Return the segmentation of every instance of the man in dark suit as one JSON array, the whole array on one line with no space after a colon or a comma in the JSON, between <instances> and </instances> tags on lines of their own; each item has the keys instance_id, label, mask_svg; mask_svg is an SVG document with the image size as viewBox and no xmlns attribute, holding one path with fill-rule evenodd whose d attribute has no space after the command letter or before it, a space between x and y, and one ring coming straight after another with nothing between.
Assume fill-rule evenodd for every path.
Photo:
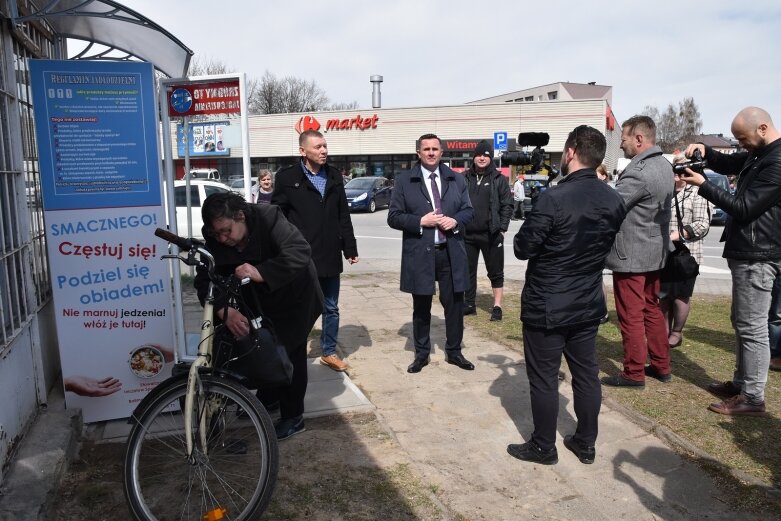
<instances>
[{"instance_id":1,"label":"man in dark suit","mask_svg":"<svg viewBox=\"0 0 781 521\"><path fill-rule=\"evenodd\" d=\"M558 374L563 352L572 373L575 412L578 421L575 433L564 438L564 445L576 455L582 463L593 463L601 402L601 390L596 359L596 335L600 321L607 311L602 286L602 274L606 259L627 212L624 202L617 192L597 178L595 169L603 160L606 148L606 138L596 129L584 125L573 129L565 142L560 171L566 176L556 187L541 193L514 240L514 251L517 258L528 261L522 297L521 319L523 323L524 354L529 382L534 431L526 444L510 444L506 450L515 458L542 464L555 464L559 460L555 446L558 406Z\"/></svg>"},{"instance_id":2,"label":"man in dark suit","mask_svg":"<svg viewBox=\"0 0 781 521\"><path fill-rule=\"evenodd\" d=\"M299 135L300 162L277 173L271 203L279 206L288 220L298 228L311 246L312 259L317 269L319 282L324 296L324 306L320 344L322 353L320 363L340 372L345 371L348 366L336 353L339 318L338 302L340 290L340 275L343 270L342 254L350 264L358 263L359 257L342 177L339 171L329 167L327 163L328 151L326 141L320 131L308 130Z\"/></svg>"},{"instance_id":3,"label":"man in dark suit","mask_svg":"<svg viewBox=\"0 0 781 521\"><path fill-rule=\"evenodd\" d=\"M469 286L468 266L463 236L465 225L474 217L464 177L440 162L442 154L441 140L435 134L425 134L419 139L417 152L420 162L409 171L399 174L396 178L388 215L388 226L403 231L403 246L401 266L400 290L413 295L413 333L416 357L407 370L411 373L417 373L428 364L431 347L430 335L431 307L436 282L439 282L439 298L445 312L446 332L446 361L466 370L473 370L475 366L462 355L464 290Z\"/></svg>"}]
</instances>

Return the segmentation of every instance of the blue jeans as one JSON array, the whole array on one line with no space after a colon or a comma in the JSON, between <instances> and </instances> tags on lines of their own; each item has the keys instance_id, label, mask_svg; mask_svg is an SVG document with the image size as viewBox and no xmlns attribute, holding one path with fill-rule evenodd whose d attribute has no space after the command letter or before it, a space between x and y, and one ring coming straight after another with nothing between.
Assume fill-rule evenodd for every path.
<instances>
[{"instance_id":1,"label":"blue jeans","mask_svg":"<svg viewBox=\"0 0 781 521\"><path fill-rule=\"evenodd\" d=\"M732 383L741 388L748 401L755 404L764 401L764 390L767 380L770 356L767 324L771 302L771 294L781 263L774 261L765 262L728 259L728 263L732 276L732 299L731 320L736 333L737 346L736 357L736 366Z\"/></svg>"},{"instance_id":2,"label":"blue jeans","mask_svg":"<svg viewBox=\"0 0 781 521\"><path fill-rule=\"evenodd\" d=\"M774 283L771 296L771 302L768 321L770 353L771 358L776 358L781 357L781 276L777 276Z\"/></svg>"},{"instance_id":3,"label":"blue jeans","mask_svg":"<svg viewBox=\"0 0 781 521\"><path fill-rule=\"evenodd\" d=\"M322 320L322 331L320 341L321 350L323 356L335 355L339 325L339 313L338 302L340 290L340 275L326 277L319 277L319 282L324 296Z\"/></svg>"}]
</instances>

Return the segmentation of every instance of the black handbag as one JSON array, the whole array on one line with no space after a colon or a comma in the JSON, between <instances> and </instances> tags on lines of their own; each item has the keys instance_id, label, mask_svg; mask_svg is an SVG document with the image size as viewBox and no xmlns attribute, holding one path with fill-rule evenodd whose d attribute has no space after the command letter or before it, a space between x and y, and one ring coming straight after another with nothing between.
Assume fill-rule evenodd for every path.
<instances>
[{"instance_id":1,"label":"black handbag","mask_svg":"<svg viewBox=\"0 0 781 521\"><path fill-rule=\"evenodd\" d=\"M285 347L278 339L272 323L263 313L256 295L253 290L257 317L250 321L250 333L244 337L236 338L223 326L215 339L215 366L234 372L247 379L246 386L250 388L264 388L286 386L291 384L293 372L293 366Z\"/></svg>"},{"instance_id":2,"label":"black handbag","mask_svg":"<svg viewBox=\"0 0 781 521\"><path fill-rule=\"evenodd\" d=\"M699 265L682 239L674 242L675 250L668 255L665 265L661 272L661 282L679 282L696 277L699 273ZM677 198L675 197L676 214L679 232L679 237L683 237L683 226L681 213Z\"/></svg>"}]
</instances>

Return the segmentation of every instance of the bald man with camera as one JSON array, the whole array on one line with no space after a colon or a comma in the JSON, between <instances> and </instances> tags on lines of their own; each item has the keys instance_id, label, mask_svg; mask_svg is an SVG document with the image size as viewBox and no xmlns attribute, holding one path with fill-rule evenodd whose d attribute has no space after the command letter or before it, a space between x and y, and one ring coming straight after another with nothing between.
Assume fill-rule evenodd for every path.
<instances>
[{"instance_id":1,"label":"bald man with camera","mask_svg":"<svg viewBox=\"0 0 781 521\"><path fill-rule=\"evenodd\" d=\"M710 182L701 174L690 169L684 172L683 179L688 183L699 187L698 194L729 214L721 240L725 243L723 257L727 259L732 277L732 322L736 332L736 367L731 381L709 384L708 391L724 400L708 406L710 410L719 414L765 416L764 390L767 381L770 353L768 334L768 319L773 285L781 270L781 235L778 231L781 224L781 134L775 127L769 114L759 107L746 107L735 116L730 129L744 151L733 154L722 154L702 144L690 144L684 152L688 158L699 152L711 168L718 173L737 176L737 187L734 195Z\"/></svg>"}]
</instances>

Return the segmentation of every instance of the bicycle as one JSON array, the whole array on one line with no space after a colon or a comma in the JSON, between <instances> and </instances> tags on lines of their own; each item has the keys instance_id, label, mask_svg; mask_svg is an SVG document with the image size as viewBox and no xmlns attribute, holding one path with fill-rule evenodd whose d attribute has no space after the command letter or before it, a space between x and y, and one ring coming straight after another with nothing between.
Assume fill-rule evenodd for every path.
<instances>
[{"instance_id":1,"label":"bicycle","mask_svg":"<svg viewBox=\"0 0 781 521\"><path fill-rule=\"evenodd\" d=\"M239 288L250 281L217 274L213 257L200 240L183 238L158 228L154 234L174 244L188 255L168 254L161 258L177 259L190 266L201 266L207 270L210 282L204 309L197 357L186 372L171 377L158 385L139 403L129 420L132 426L127 442L124 464L124 493L131 512L137 521L193 520L206 521L257 519L268 506L276 483L279 462L277 441L269 414L254 394L243 385L239 376L213 365L214 324L213 319L215 288L228 294L234 304L239 297Z\"/></svg>"}]
</instances>

